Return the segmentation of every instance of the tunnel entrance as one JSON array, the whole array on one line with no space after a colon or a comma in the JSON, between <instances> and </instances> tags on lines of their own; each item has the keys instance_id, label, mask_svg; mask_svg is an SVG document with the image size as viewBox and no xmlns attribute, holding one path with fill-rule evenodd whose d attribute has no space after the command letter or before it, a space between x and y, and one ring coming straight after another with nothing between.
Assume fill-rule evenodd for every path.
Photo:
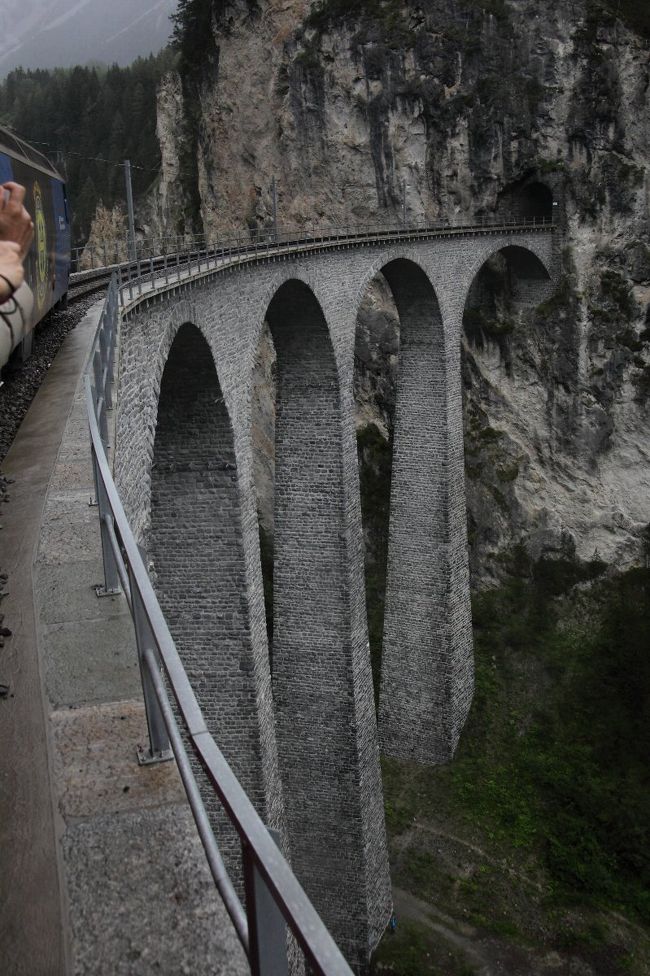
<instances>
[{"instance_id":1,"label":"tunnel entrance","mask_svg":"<svg viewBox=\"0 0 650 976\"><path fill-rule=\"evenodd\" d=\"M553 219L554 203L553 194L550 188L540 181L525 182L523 181L506 186L498 196L497 211L505 218L537 219L542 218L549 220Z\"/></svg>"}]
</instances>

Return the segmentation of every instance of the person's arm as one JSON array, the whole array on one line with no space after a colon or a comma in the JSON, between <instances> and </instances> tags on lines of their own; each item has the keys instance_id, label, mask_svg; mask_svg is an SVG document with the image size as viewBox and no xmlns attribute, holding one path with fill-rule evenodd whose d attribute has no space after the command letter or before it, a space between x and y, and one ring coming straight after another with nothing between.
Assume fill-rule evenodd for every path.
<instances>
[{"instance_id":1,"label":"person's arm","mask_svg":"<svg viewBox=\"0 0 650 976\"><path fill-rule=\"evenodd\" d=\"M33 238L34 226L32 219L23 204L25 196L25 187L11 181L0 185L0 241L12 241L18 244L20 251L20 259L24 260Z\"/></svg>"},{"instance_id":2,"label":"person's arm","mask_svg":"<svg viewBox=\"0 0 650 976\"><path fill-rule=\"evenodd\" d=\"M24 279L24 273L20 246L17 242L0 240L0 303L6 302L20 286Z\"/></svg>"}]
</instances>

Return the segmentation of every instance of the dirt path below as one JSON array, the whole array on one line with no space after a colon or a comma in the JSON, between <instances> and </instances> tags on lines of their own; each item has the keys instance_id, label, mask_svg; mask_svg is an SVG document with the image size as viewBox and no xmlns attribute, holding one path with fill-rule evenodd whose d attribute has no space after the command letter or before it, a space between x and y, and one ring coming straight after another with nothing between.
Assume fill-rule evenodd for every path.
<instances>
[{"instance_id":1,"label":"dirt path below","mask_svg":"<svg viewBox=\"0 0 650 976\"><path fill-rule=\"evenodd\" d=\"M562 957L558 952L550 952L541 957L533 952L486 935L471 925L459 922L401 888L394 888L395 912L398 920L410 919L442 939L457 953L461 953L467 964L467 971L477 976L592 976L594 970L582 960L572 956Z\"/></svg>"}]
</instances>

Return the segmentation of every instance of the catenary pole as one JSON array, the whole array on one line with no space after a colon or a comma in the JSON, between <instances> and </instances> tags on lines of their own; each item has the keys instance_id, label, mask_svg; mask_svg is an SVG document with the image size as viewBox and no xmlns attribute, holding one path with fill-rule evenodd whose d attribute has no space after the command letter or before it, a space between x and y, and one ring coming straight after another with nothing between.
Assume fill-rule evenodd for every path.
<instances>
[{"instance_id":1,"label":"catenary pole","mask_svg":"<svg viewBox=\"0 0 650 976\"><path fill-rule=\"evenodd\" d=\"M124 163L127 205L128 219L128 242L129 260L136 260L135 247L135 223L133 197L130 160L126 159Z\"/></svg>"}]
</instances>

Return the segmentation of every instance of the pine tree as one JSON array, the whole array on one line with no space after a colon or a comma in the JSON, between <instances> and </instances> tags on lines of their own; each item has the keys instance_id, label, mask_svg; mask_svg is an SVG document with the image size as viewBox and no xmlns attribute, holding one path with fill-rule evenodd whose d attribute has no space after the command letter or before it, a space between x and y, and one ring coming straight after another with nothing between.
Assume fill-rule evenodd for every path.
<instances>
[{"instance_id":1,"label":"pine tree","mask_svg":"<svg viewBox=\"0 0 650 976\"><path fill-rule=\"evenodd\" d=\"M84 240L88 235L94 214L99 201L96 187L90 174L86 179L81 192L79 195L73 217L73 232L77 229L77 237Z\"/></svg>"}]
</instances>

